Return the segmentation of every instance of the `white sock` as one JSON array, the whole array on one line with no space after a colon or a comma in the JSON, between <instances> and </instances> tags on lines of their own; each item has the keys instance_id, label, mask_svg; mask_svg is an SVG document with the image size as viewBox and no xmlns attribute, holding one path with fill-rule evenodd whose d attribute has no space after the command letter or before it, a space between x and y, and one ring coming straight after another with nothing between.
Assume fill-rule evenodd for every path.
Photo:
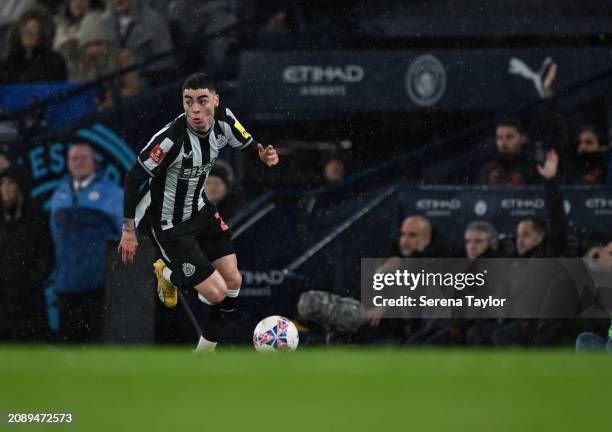
<instances>
[{"instance_id":1,"label":"white sock","mask_svg":"<svg viewBox=\"0 0 612 432\"><path fill-rule=\"evenodd\" d=\"M210 341L206 339L202 336L200 336L200 338L196 348L195 347L195 352L213 352L215 349L218 343Z\"/></svg>"},{"instance_id":2,"label":"white sock","mask_svg":"<svg viewBox=\"0 0 612 432\"><path fill-rule=\"evenodd\" d=\"M202 295L203 294L198 293L198 299L202 302L210 306L213 306L213 303L211 302Z\"/></svg>"},{"instance_id":3,"label":"white sock","mask_svg":"<svg viewBox=\"0 0 612 432\"><path fill-rule=\"evenodd\" d=\"M236 298L239 296L240 288L232 290L227 289L229 290L226 291L226 297L235 298Z\"/></svg>"},{"instance_id":4,"label":"white sock","mask_svg":"<svg viewBox=\"0 0 612 432\"><path fill-rule=\"evenodd\" d=\"M172 283L171 278L172 270L168 267L164 267L163 271L162 273L164 278L167 282Z\"/></svg>"}]
</instances>

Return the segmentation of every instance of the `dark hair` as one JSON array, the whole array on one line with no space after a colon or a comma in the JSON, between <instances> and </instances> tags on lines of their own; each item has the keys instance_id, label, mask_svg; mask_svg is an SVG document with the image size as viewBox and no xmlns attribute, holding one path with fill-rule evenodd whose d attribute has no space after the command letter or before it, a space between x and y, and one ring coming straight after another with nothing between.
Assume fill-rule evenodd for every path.
<instances>
[{"instance_id":1,"label":"dark hair","mask_svg":"<svg viewBox=\"0 0 612 432\"><path fill-rule=\"evenodd\" d=\"M605 147L607 139L606 138L599 128L592 124L586 124L581 126L578 130L576 134L576 142L578 142L580 135L584 132L589 132L595 135L598 141L598 145Z\"/></svg>"},{"instance_id":2,"label":"dark hair","mask_svg":"<svg viewBox=\"0 0 612 432\"><path fill-rule=\"evenodd\" d=\"M204 73L197 73L189 76L184 82L182 88L182 92L187 89L208 89L211 91L216 91L216 85L214 79L210 77Z\"/></svg>"},{"instance_id":3,"label":"dark hair","mask_svg":"<svg viewBox=\"0 0 612 432\"><path fill-rule=\"evenodd\" d=\"M545 235L546 233L546 226L545 222L541 219L536 217L528 217L524 219L519 222L531 222L533 227L535 231L539 234Z\"/></svg>"},{"instance_id":4,"label":"dark hair","mask_svg":"<svg viewBox=\"0 0 612 432\"><path fill-rule=\"evenodd\" d=\"M523 123L519 117L512 115L506 115L496 122L496 128L502 126L511 127L516 129L521 135L525 135L526 131L524 127Z\"/></svg>"},{"instance_id":5,"label":"dark hair","mask_svg":"<svg viewBox=\"0 0 612 432\"><path fill-rule=\"evenodd\" d=\"M20 32L23 26L30 20L35 20L39 22L41 27L41 34L40 34L38 47L44 50L51 50L56 28L51 15L44 9L40 7L34 7L25 11L11 29L9 37L9 52L15 54L24 50L21 44Z\"/></svg>"}]
</instances>

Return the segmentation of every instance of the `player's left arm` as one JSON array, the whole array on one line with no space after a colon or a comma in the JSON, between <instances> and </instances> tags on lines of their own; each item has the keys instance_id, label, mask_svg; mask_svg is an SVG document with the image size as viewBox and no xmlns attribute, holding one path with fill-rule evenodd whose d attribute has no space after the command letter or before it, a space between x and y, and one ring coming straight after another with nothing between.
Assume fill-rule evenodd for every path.
<instances>
[{"instance_id":1,"label":"player's left arm","mask_svg":"<svg viewBox=\"0 0 612 432\"><path fill-rule=\"evenodd\" d=\"M222 122L229 126L229 130L227 130L226 136L231 147L239 149L244 149L250 146L254 143L261 161L269 167L273 167L279 163L279 158L277 150L271 145L264 146L256 141L240 122L229 108L222 108L221 119Z\"/></svg>"},{"instance_id":2,"label":"player's left arm","mask_svg":"<svg viewBox=\"0 0 612 432\"><path fill-rule=\"evenodd\" d=\"M278 154L276 150L272 145L267 145L264 149L264 147L261 143L257 143L257 148L260 160L269 167L273 167L279 163L279 158Z\"/></svg>"}]
</instances>

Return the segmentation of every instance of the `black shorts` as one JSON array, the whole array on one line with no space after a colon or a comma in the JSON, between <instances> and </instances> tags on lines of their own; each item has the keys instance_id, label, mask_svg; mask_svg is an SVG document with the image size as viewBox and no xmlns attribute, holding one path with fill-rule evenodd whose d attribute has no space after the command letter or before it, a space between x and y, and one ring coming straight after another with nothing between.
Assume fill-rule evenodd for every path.
<instances>
[{"instance_id":1,"label":"black shorts","mask_svg":"<svg viewBox=\"0 0 612 432\"><path fill-rule=\"evenodd\" d=\"M220 258L235 253L231 240L231 232L220 216L215 206L208 203L193 219L167 230L151 228L152 239L160 258L164 260L171 270L181 275L183 280L183 286L193 287L207 279L215 270L211 263Z\"/></svg>"}]
</instances>

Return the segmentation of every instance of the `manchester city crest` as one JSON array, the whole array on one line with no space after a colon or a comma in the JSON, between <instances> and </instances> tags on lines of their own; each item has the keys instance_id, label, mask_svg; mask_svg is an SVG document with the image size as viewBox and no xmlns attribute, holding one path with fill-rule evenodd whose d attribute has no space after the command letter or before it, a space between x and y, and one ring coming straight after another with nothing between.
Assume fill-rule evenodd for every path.
<instances>
[{"instance_id":1,"label":"manchester city crest","mask_svg":"<svg viewBox=\"0 0 612 432\"><path fill-rule=\"evenodd\" d=\"M432 55L427 54L419 56L413 60L408 69L405 76L405 81L408 94L413 103L421 107L428 107L432 106L438 102L444 93L446 88L446 72L442 63L437 58Z\"/></svg>"}]
</instances>

